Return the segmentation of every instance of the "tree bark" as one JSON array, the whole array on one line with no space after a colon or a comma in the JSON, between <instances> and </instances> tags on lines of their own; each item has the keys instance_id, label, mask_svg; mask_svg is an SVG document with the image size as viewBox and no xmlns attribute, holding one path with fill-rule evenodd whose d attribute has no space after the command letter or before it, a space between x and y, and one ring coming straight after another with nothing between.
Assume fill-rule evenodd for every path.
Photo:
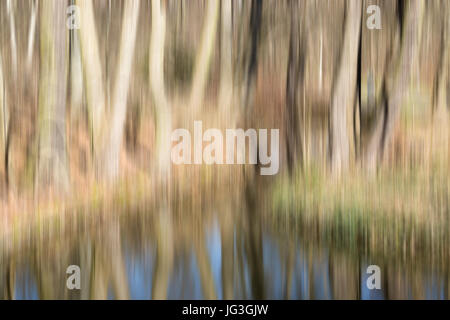
<instances>
[{"instance_id":1,"label":"tree bark","mask_svg":"<svg viewBox=\"0 0 450 320\"><path fill-rule=\"evenodd\" d=\"M67 82L67 59L66 47L67 33L65 16L66 2L64 1L43 0L41 3L41 27L40 48L41 54L39 104L39 147L38 170L38 183L41 182L45 184L52 183L59 188L68 189L68 178L65 133L66 94Z\"/></svg>"},{"instance_id":2,"label":"tree bark","mask_svg":"<svg viewBox=\"0 0 450 320\"><path fill-rule=\"evenodd\" d=\"M404 101L405 95L410 85L410 81L413 67L417 60L419 50L420 38L420 32L424 3L420 0L410 0L406 9L406 13L401 24L403 28L401 38L401 46L397 65L394 71L392 86L388 84L387 99L387 111L383 128L380 153L382 158L387 145L392 139L394 129L398 121L402 104Z\"/></svg>"},{"instance_id":3,"label":"tree bark","mask_svg":"<svg viewBox=\"0 0 450 320\"><path fill-rule=\"evenodd\" d=\"M38 9L38 2L34 0L32 2L32 11L30 21L30 25L28 35L27 55L26 58L26 66L27 74L30 75L31 71L33 54L34 44L35 34L36 24L36 20Z\"/></svg>"},{"instance_id":4,"label":"tree bark","mask_svg":"<svg viewBox=\"0 0 450 320\"><path fill-rule=\"evenodd\" d=\"M71 120L78 118L80 114L83 102L83 68L81 58L80 39L77 30L70 30L70 44L71 42L70 49L70 90Z\"/></svg>"},{"instance_id":5,"label":"tree bark","mask_svg":"<svg viewBox=\"0 0 450 320\"><path fill-rule=\"evenodd\" d=\"M0 121L1 129L0 127L1 149L0 156L3 161L3 166L5 169L5 179L6 185L8 180L8 169L6 160L7 148L8 121L9 121L8 117L8 113L6 100L6 96L5 83L3 75L3 66L2 55L0 51Z\"/></svg>"},{"instance_id":6,"label":"tree bark","mask_svg":"<svg viewBox=\"0 0 450 320\"><path fill-rule=\"evenodd\" d=\"M99 52L99 46L97 36L97 30L95 24L92 1L88 0L77 0L76 4L80 7L80 28L79 32L83 65L87 101L90 117L90 122L92 141L94 152L100 147L100 134L102 130L102 126L105 116L105 109L106 97L103 82L103 78Z\"/></svg>"},{"instance_id":7,"label":"tree bark","mask_svg":"<svg viewBox=\"0 0 450 320\"><path fill-rule=\"evenodd\" d=\"M220 56L221 64L220 76L219 107L223 114L229 114L230 112L233 89L232 72L232 5L231 0L221 1L221 58Z\"/></svg>"},{"instance_id":8,"label":"tree bark","mask_svg":"<svg viewBox=\"0 0 450 320\"><path fill-rule=\"evenodd\" d=\"M0 51L0 121L1 129L0 127L1 148L1 152L0 156L4 159L6 140L6 116L5 107L6 107L4 99L5 99L4 81L3 76L2 55Z\"/></svg>"},{"instance_id":9,"label":"tree bark","mask_svg":"<svg viewBox=\"0 0 450 320\"><path fill-rule=\"evenodd\" d=\"M441 40L438 65L436 71L434 82L432 113L431 149L430 156L442 166L446 167L449 154L449 135L448 124L449 118L448 113L450 106L448 100L448 85L450 70L450 45L447 37L450 35L450 23L447 15L449 6L447 1L443 1L437 5L441 12Z\"/></svg>"},{"instance_id":10,"label":"tree bark","mask_svg":"<svg viewBox=\"0 0 450 320\"><path fill-rule=\"evenodd\" d=\"M112 104L111 124L107 133L105 133L106 139L103 154L103 161L97 163L97 168L100 173L104 174L107 179L111 180L117 178L119 171L119 156L122 144L125 121L127 106L127 101L129 85L133 61L138 19L139 7L139 0L127 0L125 3L122 26L122 31L120 44L119 63L114 86ZM102 159L102 156L97 159Z\"/></svg>"},{"instance_id":11,"label":"tree bark","mask_svg":"<svg viewBox=\"0 0 450 320\"><path fill-rule=\"evenodd\" d=\"M347 122L348 109L353 106L355 99L357 76L357 66L360 28L361 20L361 2L349 0L346 4L346 13L344 35L343 45L341 51L340 61L333 87L332 99L330 109L330 136L329 140L330 148L330 161L332 173L338 176L349 167L349 142Z\"/></svg>"},{"instance_id":12,"label":"tree bark","mask_svg":"<svg viewBox=\"0 0 450 320\"><path fill-rule=\"evenodd\" d=\"M12 66L13 80L15 83L17 80L17 49L16 32L15 23L14 8L13 4L11 0L7 0L7 10L9 15L10 29L10 38Z\"/></svg>"},{"instance_id":13,"label":"tree bark","mask_svg":"<svg viewBox=\"0 0 450 320\"><path fill-rule=\"evenodd\" d=\"M171 143L170 139L171 127L171 108L166 98L164 80L164 56L165 38L166 20L165 7L161 7L160 0L152 0L152 24L151 31L149 64L150 68L149 72L150 78L150 87L154 102L155 108L155 117L157 130L156 135L156 152L157 158L156 169L161 179L166 180L170 177L170 147Z\"/></svg>"},{"instance_id":14,"label":"tree bark","mask_svg":"<svg viewBox=\"0 0 450 320\"><path fill-rule=\"evenodd\" d=\"M255 83L259 50L259 41L261 32L262 14L262 0L253 0L251 6L250 29L250 54L249 58L246 72L245 77L245 87L242 104L242 108L246 109L246 114L249 114L253 108L253 95Z\"/></svg>"},{"instance_id":15,"label":"tree bark","mask_svg":"<svg viewBox=\"0 0 450 320\"><path fill-rule=\"evenodd\" d=\"M211 300L216 300L217 298L216 287L212 270L207 248L205 245L205 236L201 231L194 243L194 249L196 257L202 290L204 299Z\"/></svg>"},{"instance_id":16,"label":"tree bark","mask_svg":"<svg viewBox=\"0 0 450 320\"><path fill-rule=\"evenodd\" d=\"M439 61L434 85L433 104L433 110L439 110L440 108L444 108L447 103L447 99L448 91L447 93L448 80L450 72L450 44L448 38L450 35L450 26L449 19L447 15L449 6L447 2L443 1L440 7L442 11L442 17L441 21L442 25L441 30L441 41L440 48Z\"/></svg>"},{"instance_id":17,"label":"tree bark","mask_svg":"<svg viewBox=\"0 0 450 320\"><path fill-rule=\"evenodd\" d=\"M222 288L222 299L226 300L229 299L233 299L234 295L234 275L235 263L234 258L235 254L234 249L235 242L234 241L234 228L233 221L232 208L226 206L223 211L220 217L221 253L221 266Z\"/></svg>"},{"instance_id":18,"label":"tree bark","mask_svg":"<svg viewBox=\"0 0 450 320\"><path fill-rule=\"evenodd\" d=\"M289 50L286 85L286 111L285 115L286 129L286 140L287 160L288 168L290 172L298 165L302 165L303 150L301 144L300 117L297 102L297 95L299 84L303 84L305 67L305 47L303 30L301 33L299 20L300 10L297 1L290 1L291 21L291 28L289 42ZM304 9L302 15L304 18Z\"/></svg>"},{"instance_id":19,"label":"tree bark","mask_svg":"<svg viewBox=\"0 0 450 320\"><path fill-rule=\"evenodd\" d=\"M7 125L5 125L6 138L5 145L5 152L4 161L6 184L7 188L14 187L15 185L15 175L14 168L11 164L12 156L11 143L13 134L16 129L17 115L16 108L13 107L16 98L15 93L19 92L18 87L19 83L17 80L17 51L16 34L14 10L14 5L11 0L7 0L6 5L9 17L10 27L11 70L12 72L12 89L10 89L11 95L12 98L8 99L12 103L9 103L9 109L4 109L10 113L5 114L5 121L7 121Z\"/></svg>"},{"instance_id":20,"label":"tree bark","mask_svg":"<svg viewBox=\"0 0 450 320\"><path fill-rule=\"evenodd\" d=\"M386 147L392 138L393 132L399 117L402 103L409 88L412 68L417 59L420 37L419 32L422 19L423 5L423 1L417 0L412 0L407 2L407 6L400 0L397 5L397 10L400 28L395 37L391 52L392 60L386 65L386 69L381 87L381 101L383 108L376 116L374 127L371 132L365 147L363 158L363 164L369 172L375 172L378 163L382 161Z\"/></svg>"},{"instance_id":21,"label":"tree bark","mask_svg":"<svg viewBox=\"0 0 450 320\"><path fill-rule=\"evenodd\" d=\"M207 3L207 11L202 33L200 45L195 62L190 100L190 106L194 113L201 109L201 105L203 102L205 87L208 77L215 38L217 31L217 26L219 14L220 2L217 0L209 0Z\"/></svg>"},{"instance_id":22,"label":"tree bark","mask_svg":"<svg viewBox=\"0 0 450 320\"><path fill-rule=\"evenodd\" d=\"M153 276L152 295L152 299L167 299L168 287L171 274L174 262L174 240L173 227L170 213L167 208L168 207L163 206L158 213L155 232L157 240L156 249L156 255Z\"/></svg>"}]
</instances>

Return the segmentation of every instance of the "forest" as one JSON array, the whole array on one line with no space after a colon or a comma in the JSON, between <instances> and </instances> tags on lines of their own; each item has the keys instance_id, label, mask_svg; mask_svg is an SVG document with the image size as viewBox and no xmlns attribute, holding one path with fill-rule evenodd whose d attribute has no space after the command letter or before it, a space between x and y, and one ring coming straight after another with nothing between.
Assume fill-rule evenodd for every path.
<instances>
[{"instance_id":1,"label":"forest","mask_svg":"<svg viewBox=\"0 0 450 320\"><path fill-rule=\"evenodd\" d=\"M126 282L120 272L109 270L120 235L111 233L121 228L120 220L130 216L125 233L133 233L133 219L151 219L157 258L152 295L155 299L167 297L170 270L174 270L177 243L181 241L183 224L193 238L204 297L216 297L204 241L198 241L199 223L209 223L217 205L221 241L233 241L234 220L239 216L251 271L251 297L267 297L261 283L265 271L257 269L262 259L262 236L268 232L262 226L252 227L252 221L261 221L334 248L353 248L363 256L390 257L411 267L415 258L443 268L448 287L450 187L449 127L450 103L450 2L446 0L246 0L0 0L0 223L1 270L11 268L10 259L35 237L61 232L67 220L92 219L87 225L99 226L106 243L101 262L114 282L118 298ZM279 130L279 170L270 175L260 175L260 157L246 161L209 164L172 163L172 131L185 127L192 135L199 120L206 129ZM102 283L92 296L107 297L108 286ZM224 280L222 298L235 296ZM49 244L38 242L28 252L40 252ZM233 246L222 247L222 254L233 254ZM71 230L69 243L77 242ZM222 271L237 267L224 265Z\"/></svg>"}]
</instances>

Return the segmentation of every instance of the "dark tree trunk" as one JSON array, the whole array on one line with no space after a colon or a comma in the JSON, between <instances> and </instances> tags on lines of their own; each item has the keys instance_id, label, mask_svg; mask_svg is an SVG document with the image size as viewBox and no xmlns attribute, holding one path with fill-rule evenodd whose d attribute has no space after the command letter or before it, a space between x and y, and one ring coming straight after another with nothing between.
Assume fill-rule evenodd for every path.
<instances>
[{"instance_id":1,"label":"dark tree trunk","mask_svg":"<svg viewBox=\"0 0 450 320\"><path fill-rule=\"evenodd\" d=\"M290 1L291 17L291 28L289 42L289 51L287 71L286 90L286 111L285 115L286 131L286 145L288 169L290 173L297 165L302 165L303 149L302 151L301 140L299 110L297 102L297 94L299 86L303 86L305 65L305 45L303 40L304 36L300 31L299 14L300 16L299 6L297 1Z\"/></svg>"},{"instance_id":2,"label":"dark tree trunk","mask_svg":"<svg viewBox=\"0 0 450 320\"><path fill-rule=\"evenodd\" d=\"M259 42L261 30L262 14L262 0L253 0L251 6L250 29L251 40L250 53L246 78L246 86L243 106L247 111L247 115L252 109L252 97L255 83L259 50Z\"/></svg>"}]
</instances>

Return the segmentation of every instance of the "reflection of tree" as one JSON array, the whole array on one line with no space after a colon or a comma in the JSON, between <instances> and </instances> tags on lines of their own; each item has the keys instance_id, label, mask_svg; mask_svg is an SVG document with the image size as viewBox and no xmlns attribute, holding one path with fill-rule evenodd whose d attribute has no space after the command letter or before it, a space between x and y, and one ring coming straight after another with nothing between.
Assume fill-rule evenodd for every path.
<instances>
[{"instance_id":1,"label":"reflection of tree","mask_svg":"<svg viewBox=\"0 0 450 320\"><path fill-rule=\"evenodd\" d=\"M232 299L234 294L234 227L233 223L234 223L231 210L227 207L225 207L222 213L219 217L221 240L221 266L222 270L221 274L222 278L222 289L223 299Z\"/></svg>"},{"instance_id":2,"label":"reflection of tree","mask_svg":"<svg viewBox=\"0 0 450 320\"><path fill-rule=\"evenodd\" d=\"M66 269L69 264L70 266L68 250L57 245L49 250L49 245L46 238L43 235L38 238L36 245L33 249L31 260L31 264L36 283L38 295L40 299L62 299L66 298Z\"/></svg>"},{"instance_id":3,"label":"reflection of tree","mask_svg":"<svg viewBox=\"0 0 450 320\"><path fill-rule=\"evenodd\" d=\"M344 254L337 252L334 249L330 249L328 257L330 284L332 296L333 299L353 299L360 298L360 266L358 262L353 259L350 259Z\"/></svg>"},{"instance_id":4,"label":"reflection of tree","mask_svg":"<svg viewBox=\"0 0 450 320\"><path fill-rule=\"evenodd\" d=\"M245 210L243 213L243 222L247 229L244 233L245 245L245 251L249 269L252 294L252 298L257 299L264 299L265 295L264 274L263 251L261 223L256 223L260 217L257 216L258 210L256 203L257 199L255 197L254 191L247 189L246 205Z\"/></svg>"},{"instance_id":5,"label":"reflection of tree","mask_svg":"<svg viewBox=\"0 0 450 320\"><path fill-rule=\"evenodd\" d=\"M237 281L239 285L236 287L241 294L240 299L248 299L247 290L247 285L245 279L245 266L244 237L241 232L236 232L236 267Z\"/></svg>"},{"instance_id":6,"label":"reflection of tree","mask_svg":"<svg viewBox=\"0 0 450 320\"><path fill-rule=\"evenodd\" d=\"M111 283L113 295L115 299L130 299L129 290L124 258L121 242L119 221L113 221L97 240L93 247L92 257L91 286L91 299L106 299L108 296L108 292Z\"/></svg>"},{"instance_id":7,"label":"reflection of tree","mask_svg":"<svg viewBox=\"0 0 450 320\"><path fill-rule=\"evenodd\" d=\"M296 252L294 243L291 239L287 239L287 246L283 245L284 251L280 244L280 251L285 254L280 255L280 259L286 263L284 263L285 267L284 269L285 271L285 278L283 298L288 300L291 296L292 288L292 282L295 264L295 254Z\"/></svg>"},{"instance_id":8,"label":"reflection of tree","mask_svg":"<svg viewBox=\"0 0 450 320\"><path fill-rule=\"evenodd\" d=\"M205 236L203 232L204 231L200 231L200 234L196 235L195 239L194 248L197 259L197 263L199 268L200 278L202 286L203 294L205 299L217 299L215 284L210 262L207 249L205 245ZM201 227L200 230L203 230Z\"/></svg>"},{"instance_id":9,"label":"reflection of tree","mask_svg":"<svg viewBox=\"0 0 450 320\"><path fill-rule=\"evenodd\" d=\"M106 275L107 271L106 271L102 255L101 247L95 247L94 245L93 252L91 278L90 284L91 298L97 300L102 300L107 299L108 291L108 285Z\"/></svg>"},{"instance_id":10,"label":"reflection of tree","mask_svg":"<svg viewBox=\"0 0 450 320\"><path fill-rule=\"evenodd\" d=\"M167 207L162 207L159 212L156 223L156 244L157 248L156 253L156 258L153 277L152 298L155 299L166 299L171 272L172 272L174 256L174 244L171 214Z\"/></svg>"},{"instance_id":11,"label":"reflection of tree","mask_svg":"<svg viewBox=\"0 0 450 320\"><path fill-rule=\"evenodd\" d=\"M444 282L444 299L449 300L450 298L450 271L448 267L445 273Z\"/></svg>"},{"instance_id":12,"label":"reflection of tree","mask_svg":"<svg viewBox=\"0 0 450 320\"><path fill-rule=\"evenodd\" d=\"M433 293L448 295L449 280L448 253L442 252L442 256L435 256L431 262L422 256L386 255L382 258L374 255L364 256L364 250L359 247L343 246L339 239L327 243L290 224L278 224L266 219L261 207L249 195L245 210L230 204L222 205L218 219L221 238L221 265L222 279L218 283L214 276L220 267L211 263L206 234L211 226L209 216L198 210L195 215L186 210L180 215L162 205L154 213L150 211L127 215L119 220L115 213L101 218L85 217L73 226L71 221L67 221L68 230L58 223L43 222L30 236L29 247L20 247L8 256L6 247L2 247L0 266L0 297L10 299L16 291L19 296L23 280L35 282L39 298L46 299L105 299L109 296L116 299L130 298L125 262L125 258L138 259L127 253L137 250L141 254L149 248L156 248L156 260L154 260L152 297L156 299L177 298L191 298L198 285L192 282L199 279L203 298L210 299L220 296L218 290L222 284L223 298L270 298L276 293L275 298L319 298L324 296L336 299L359 299L363 293L365 276L362 261L380 261L383 295L389 299L406 298L425 298L431 275L437 280L437 286ZM78 292L68 290L65 286L67 278L65 271L70 263L81 266L82 290ZM33 279L26 278L20 266L25 266L31 270ZM263 250L272 250L263 260ZM175 288L170 284L175 284L176 294L168 290ZM429 265L435 266L437 271L430 270ZM306 296L301 295L306 288ZM194 264L198 269L192 271Z\"/></svg>"},{"instance_id":13,"label":"reflection of tree","mask_svg":"<svg viewBox=\"0 0 450 320\"><path fill-rule=\"evenodd\" d=\"M14 299L15 289L15 270L13 261L6 261L4 264L3 260L0 266L0 299Z\"/></svg>"}]
</instances>

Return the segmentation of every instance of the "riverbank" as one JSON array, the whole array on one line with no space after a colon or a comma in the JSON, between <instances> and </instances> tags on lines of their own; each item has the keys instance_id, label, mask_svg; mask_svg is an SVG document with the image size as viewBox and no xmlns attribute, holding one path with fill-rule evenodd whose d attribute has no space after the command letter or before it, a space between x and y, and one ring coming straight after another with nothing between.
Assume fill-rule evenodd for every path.
<instances>
[{"instance_id":1,"label":"riverbank","mask_svg":"<svg viewBox=\"0 0 450 320\"><path fill-rule=\"evenodd\" d=\"M334 183L314 168L309 168L305 174L298 174L294 180L281 179L274 189L272 207L274 221L282 217L303 226L299 231L341 246L363 246L369 249L377 247L386 254L390 252L407 251L414 256L414 250L426 248L435 248L449 241L450 219L450 182L448 168L441 167L430 170L384 170L373 176L368 176L362 172L356 172L350 177Z\"/></svg>"}]
</instances>

